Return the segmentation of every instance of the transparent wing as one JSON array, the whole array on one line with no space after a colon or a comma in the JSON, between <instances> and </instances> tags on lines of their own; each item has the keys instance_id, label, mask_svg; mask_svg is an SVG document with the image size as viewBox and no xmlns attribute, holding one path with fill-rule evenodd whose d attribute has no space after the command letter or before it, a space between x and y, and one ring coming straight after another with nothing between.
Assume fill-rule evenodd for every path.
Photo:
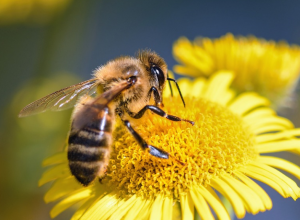
<instances>
[{"instance_id":1,"label":"transparent wing","mask_svg":"<svg viewBox=\"0 0 300 220\"><path fill-rule=\"evenodd\" d=\"M48 110L57 111L63 110L74 106L80 96L87 94L92 95L96 93L97 85L97 79L91 79L86 81L85 81L65 88L50 94L42 98L31 103L22 109L19 114L19 117L24 117L35 114L43 112Z\"/></svg>"},{"instance_id":2,"label":"transparent wing","mask_svg":"<svg viewBox=\"0 0 300 220\"><path fill-rule=\"evenodd\" d=\"M89 104L84 104L81 109L77 114L72 123L72 125L73 129L78 130L82 129L86 125L95 123L95 119L100 119L102 116L102 114L99 114L103 109L107 107L108 104L125 90L132 86L134 84L131 82L127 81L123 81L116 85L110 89L104 92L98 96Z\"/></svg>"}]
</instances>

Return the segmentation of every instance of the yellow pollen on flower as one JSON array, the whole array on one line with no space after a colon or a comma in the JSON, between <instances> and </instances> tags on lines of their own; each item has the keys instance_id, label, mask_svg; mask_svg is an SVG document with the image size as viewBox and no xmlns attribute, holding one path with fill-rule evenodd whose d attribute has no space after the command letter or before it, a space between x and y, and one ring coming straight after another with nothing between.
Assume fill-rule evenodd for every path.
<instances>
[{"instance_id":1,"label":"yellow pollen on flower","mask_svg":"<svg viewBox=\"0 0 300 220\"><path fill-rule=\"evenodd\" d=\"M193 126L185 122L174 122L153 114L149 113L144 122L135 128L135 129L149 144L162 149L170 153L170 159L160 159L150 155L147 151L143 152L131 134L121 125L116 128L118 135L114 142L113 149L107 174L111 185L117 186L121 195L135 194L144 198L153 198L160 194L167 196L173 196L178 199L181 194L186 192L193 184L200 184L205 186L209 183L211 178L219 176L225 172L231 174L236 168L249 162L258 157L258 153L254 145L254 136L249 130L241 118L219 104L198 98L184 98L188 107L184 108L179 98L175 98L171 99L165 100L165 111L180 117L194 121L195 125ZM171 158L174 158L186 164L184 165Z\"/></svg>"}]
</instances>

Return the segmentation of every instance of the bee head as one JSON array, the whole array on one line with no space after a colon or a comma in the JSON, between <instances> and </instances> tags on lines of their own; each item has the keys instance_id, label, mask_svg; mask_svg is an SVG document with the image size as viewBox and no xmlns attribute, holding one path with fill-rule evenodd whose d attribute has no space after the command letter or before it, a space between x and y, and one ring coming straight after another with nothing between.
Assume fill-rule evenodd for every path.
<instances>
[{"instance_id":1,"label":"bee head","mask_svg":"<svg viewBox=\"0 0 300 220\"><path fill-rule=\"evenodd\" d=\"M142 50L138 52L137 57L141 62L145 69L149 78L149 82L151 87L151 93L153 92L156 105L159 106L163 106L162 101L162 94L165 83L167 79L167 66L164 60L156 53L152 51L148 50Z\"/></svg>"},{"instance_id":2,"label":"bee head","mask_svg":"<svg viewBox=\"0 0 300 220\"><path fill-rule=\"evenodd\" d=\"M144 66L150 77L150 81L151 85L152 86L156 87L161 93L163 89L167 78L167 66L164 60L159 55L152 51L148 50L142 50L138 52L137 58L141 61Z\"/></svg>"},{"instance_id":3,"label":"bee head","mask_svg":"<svg viewBox=\"0 0 300 220\"><path fill-rule=\"evenodd\" d=\"M176 85L177 89L179 93L184 106L185 106L185 102L177 82L176 80L168 77L167 71L167 66L164 60L157 54L156 53L149 50L141 50L143 51L139 51L137 57L142 63L145 67L150 77L150 81L155 98L156 104L156 105L164 107L163 106L162 99L162 95L163 89L167 80L169 81L169 84L172 97L173 95L172 88L170 82L173 81Z\"/></svg>"}]
</instances>

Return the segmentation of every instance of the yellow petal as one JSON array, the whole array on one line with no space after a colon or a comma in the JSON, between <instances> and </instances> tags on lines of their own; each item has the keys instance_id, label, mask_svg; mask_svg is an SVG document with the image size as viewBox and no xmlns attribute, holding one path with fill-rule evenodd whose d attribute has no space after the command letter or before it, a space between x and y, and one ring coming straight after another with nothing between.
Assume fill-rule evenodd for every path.
<instances>
[{"instance_id":1,"label":"yellow petal","mask_svg":"<svg viewBox=\"0 0 300 220\"><path fill-rule=\"evenodd\" d=\"M252 131L256 133L258 129L271 125L278 125L282 126L286 129L288 128L292 128L294 127L292 123L287 119L279 117L272 116L270 117L266 117L252 122L249 126Z\"/></svg>"},{"instance_id":2,"label":"yellow petal","mask_svg":"<svg viewBox=\"0 0 300 220\"><path fill-rule=\"evenodd\" d=\"M268 117L276 115L275 111L269 108L261 107L254 110L243 116L243 120L249 124L250 124L254 121L256 121L262 119L266 117Z\"/></svg>"},{"instance_id":3,"label":"yellow petal","mask_svg":"<svg viewBox=\"0 0 300 220\"><path fill-rule=\"evenodd\" d=\"M222 201L214 190L214 188L213 190L210 186L206 186L206 188L211 194L212 195L216 198L214 199L216 199L220 202L222 202Z\"/></svg>"},{"instance_id":4,"label":"yellow petal","mask_svg":"<svg viewBox=\"0 0 300 220\"><path fill-rule=\"evenodd\" d=\"M261 199L266 209L268 209L268 210L272 208L272 201L266 192L257 184L252 180L242 173L238 171L234 172L235 175L255 192L256 192L257 195L260 196Z\"/></svg>"},{"instance_id":5,"label":"yellow petal","mask_svg":"<svg viewBox=\"0 0 300 220\"><path fill-rule=\"evenodd\" d=\"M58 178L61 178L66 177L71 175L68 167L64 162L64 164L60 164L53 167L44 172L40 180L39 181L38 185L40 186L45 184L45 183L49 182Z\"/></svg>"},{"instance_id":6,"label":"yellow petal","mask_svg":"<svg viewBox=\"0 0 300 220\"><path fill-rule=\"evenodd\" d=\"M199 186L194 186L194 189L192 188L191 190L197 190L204 198L209 204L214 212L215 212L218 217L219 220L230 220L230 217L224 206L220 201L221 200L216 199L215 196L210 193L206 188L201 185L197 185Z\"/></svg>"},{"instance_id":7,"label":"yellow petal","mask_svg":"<svg viewBox=\"0 0 300 220\"><path fill-rule=\"evenodd\" d=\"M201 60L202 60L204 64L205 62L207 66L207 70L202 70L206 73L207 73L211 70L214 65L214 61L210 55L208 55L206 51L199 46L195 44L193 45L195 50L194 51L195 55Z\"/></svg>"},{"instance_id":8,"label":"yellow petal","mask_svg":"<svg viewBox=\"0 0 300 220\"><path fill-rule=\"evenodd\" d=\"M224 196L228 199L232 206L234 210L237 217L239 218L243 218L245 215L246 211L242 200L238 194L224 181L218 178L213 178L211 179L211 183L210 185L218 191Z\"/></svg>"},{"instance_id":9,"label":"yellow petal","mask_svg":"<svg viewBox=\"0 0 300 220\"><path fill-rule=\"evenodd\" d=\"M120 200L116 198L116 192L110 192L112 193L106 195L103 197L99 197L99 199L94 202L84 214L81 218L83 220L92 220L105 219L109 217L118 207L118 203Z\"/></svg>"},{"instance_id":10,"label":"yellow petal","mask_svg":"<svg viewBox=\"0 0 300 220\"><path fill-rule=\"evenodd\" d=\"M87 200L83 201L83 203L73 215L71 218L71 220L76 220L81 219L82 216L85 212L98 198L96 196L92 198L88 198Z\"/></svg>"},{"instance_id":11,"label":"yellow petal","mask_svg":"<svg viewBox=\"0 0 300 220\"><path fill-rule=\"evenodd\" d=\"M275 169L265 164L261 163L257 162L251 164L251 166L254 166L260 169L262 169L266 171L270 174L276 177L281 181L285 183L286 184L281 183L281 186L284 187L284 190L288 196L290 196L295 200L297 199L300 194L300 189L294 181L282 173Z\"/></svg>"},{"instance_id":12,"label":"yellow petal","mask_svg":"<svg viewBox=\"0 0 300 220\"><path fill-rule=\"evenodd\" d=\"M173 198L171 197L165 197L163 201L162 216L162 220L168 219L172 219L173 209Z\"/></svg>"},{"instance_id":13,"label":"yellow petal","mask_svg":"<svg viewBox=\"0 0 300 220\"><path fill-rule=\"evenodd\" d=\"M295 154L296 154L300 155L300 148L296 148L292 150L288 150L291 152Z\"/></svg>"},{"instance_id":14,"label":"yellow petal","mask_svg":"<svg viewBox=\"0 0 300 220\"><path fill-rule=\"evenodd\" d=\"M231 83L234 78L234 76L233 72L227 71L220 71L215 75L209 78L208 82L207 83L207 89L205 93L203 95L204 98L206 98L211 101L218 102L218 100L222 100L222 98L224 94L227 90Z\"/></svg>"},{"instance_id":15,"label":"yellow petal","mask_svg":"<svg viewBox=\"0 0 300 220\"><path fill-rule=\"evenodd\" d=\"M62 212L68 208L76 203L81 201L85 199L86 198L90 197L92 190L88 188L85 188L75 193L63 200L59 202L59 203L54 206L50 212L50 216L53 218L55 217Z\"/></svg>"},{"instance_id":16,"label":"yellow petal","mask_svg":"<svg viewBox=\"0 0 300 220\"><path fill-rule=\"evenodd\" d=\"M260 106L265 106L269 105L269 101L266 99L254 93L249 93L251 92L247 93L244 93L240 95L229 105L229 109L233 112L239 115L243 115L249 111L256 108Z\"/></svg>"},{"instance_id":17,"label":"yellow petal","mask_svg":"<svg viewBox=\"0 0 300 220\"><path fill-rule=\"evenodd\" d=\"M45 202L48 203L56 200L62 197L79 189L80 189L84 188L73 178L75 177L68 177L66 178L60 178L55 181L51 187L47 192L44 197Z\"/></svg>"},{"instance_id":18,"label":"yellow petal","mask_svg":"<svg viewBox=\"0 0 300 220\"><path fill-rule=\"evenodd\" d=\"M132 197L125 201L124 202L111 216L109 219L112 220L117 220L123 218L125 214L128 210L132 208L133 204L134 205L137 198L136 199L136 195L133 195Z\"/></svg>"},{"instance_id":19,"label":"yellow petal","mask_svg":"<svg viewBox=\"0 0 300 220\"><path fill-rule=\"evenodd\" d=\"M255 137L256 141L256 143L263 143L273 141L275 141L286 138L291 138L295 136L300 136L300 130L299 128L295 128L297 129L288 130L280 132L267 134L259 135Z\"/></svg>"},{"instance_id":20,"label":"yellow petal","mask_svg":"<svg viewBox=\"0 0 300 220\"><path fill-rule=\"evenodd\" d=\"M171 219L174 220L182 220L182 215L181 211L180 202L178 201L175 202L175 200L172 205L172 215Z\"/></svg>"},{"instance_id":21,"label":"yellow petal","mask_svg":"<svg viewBox=\"0 0 300 220\"><path fill-rule=\"evenodd\" d=\"M199 76L198 71L196 68L193 68L180 65L175 65L173 68L174 72L176 72L176 73L190 76L195 77Z\"/></svg>"},{"instance_id":22,"label":"yellow petal","mask_svg":"<svg viewBox=\"0 0 300 220\"><path fill-rule=\"evenodd\" d=\"M258 161L264 164L266 164L270 166L275 167L290 173L295 176L299 179L300 179L300 167L296 165L295 164L283 159L277 157L267 156L260 156L258 159Z\"/></svg>"},{"instance_id":23,"label":"yellow petal","mask_svg":"<svg viewBox=\"0 0 300 220\"><path fill-rule=\"evenodd\" d=\"M287 197L284 192L283 190L277 182L270 178L264 175L260 172L256 170L254 170L248 167L241 167L239 170L244 173L248 176L252 178L262 182L268 185L274 189L281 195L284 197Z\"/></svg>"},{"instance_id":24,"label":"yellow petal","mask_svg":"<svg viewBox=\"0 0 300 220\"><path fill-rule=\"evenodd\" d=\"M152 206L154 202L154 200L146 200L145 204L140 211L137 216L138 216L139 219L144 220L148 220L150 217Z\"/></svg>"},{"instance_id":25,"label":"yellow petal","mask_svg":"<svg viewBox=\"0 0 300 220\"><path fill-rule=\"evenodd\" d=\"M58 153L44 160L43 161L42 165L43 167L52 165L65 162L67 161L67 156L65 152L61 152L59 153Z\"/></svg>"},{"instance_id":26,"label":"yellow petal","mask_svg":"<svg viewBox=\"0 0 300 220\"><path fill-rule=\"evenodd\" d=\"M191 80L190 80L187 78L182 78L178 80L178 83L183 96L189 96L189 89L191 88L192 84ZM175 96L179 95L179 93L176 88L174 93L174 88L173 91L174 95L177 95Z\"/></svg>"},{"instance_id":27,"label":"yellow petal","mask_svg":"<svg viewBox=\"0 0 300 220\"><path fill-rule=\"evenodd\" d=\"M137 219L138 217L139 212L140 212L145 205L146 204L146 200L141 199L141 197L137 197L135 202L132 207L128 212L128 213L125 214L124 219L125 220Z\"/></svg>"},{"instance_id":28,"label":"yellow petal","mask_svg":"<svg viewBox=\"0 0 300 220\"><path fill-rule=\"evenodd\" d=\"M192 189L191 188L190 193L191 197L193 201L197 211L201 218L207 220L213 220L215 219L211 212L209 207L207 203L204 198L199 192Z\"/></svg>"},{"instance_id":29,"label":"yellow petal","mask_svg":"<svg viewBox=\"0 0 300 220\"><path fill-rule=\"evenodd\" d=\"M255 129L256 130L252 132L257 135L260 134L268 132L281 131L286 130L286 127L284 125L276 124L273 124L269 125L265 125L259 128Z\"/></svg>"},{"instance_id":30,"label":"yellow petal","mask_svg":"<svg viewBox=\"0 0 300 220\"><path fill-rule=\"evenodd\" d=\"M206 80L203 78L198 78L194 80L192 84L191 89L190 87L188 91L189 95L188 93L189 96L200 97L203 93L206 86Z\"/></svg>"},{"instance_id":31,"label":"yellow petal","mask_svg":"<svg viewBox=\"0 0 300 220\"><path fill-rule=\"evenodd\" d=\"M296 200L298 192L294 192L297 191L297 185L292 183L294 181L290 180L287 176L282 177L283 174L279 175L281 177L278 177L277 173L275 174L274 168L270 173L270 169L266 170L258 166L254 166L250 163L246 168L241 166L240 171L241 171L247 174L248 176L258 180L265 183L274 189L284 197L291 197Z\"/></svg>"},{"instance_id":32,"label":"yellow petal","mask_svg":"<svg viewBox=\"0 0 300 220\"><path fill-rule=\"evenodd\" d=\"M182 216L182 220L189 220L194 218L194 206L193 201L190 194L188 192L187 194L183 195L180 196L180 201Z\"/></svg>"},{"instance_id":33,"label":"yellow petal","mask_svg":"<svg viewBox=\"0 0 300 220\"><path fill-rule=\"evenodd\" d=\"M235 97L236 93L232 90L228 89L227 91L224 91L224 95L223 93L222 98L220 97L221 98L217 100L218 103L224 106L228 105L229 102Z\"/></svg>"},{"instance_id":34,"label":"yellow petal","mask_svg":"<svg viewBox=\"0 0 300 220\"><path fill-rule=\"evenodd\" d=\"M202 62L206 60L211 60L208 56L204 55L199 51L195 53L194 53L193 49L195 48L196 50L200 48L198 47L193 45L187 38L183 37L179 38L174 44L173 48L173 52L174 58L187 66L191 66L198 70L196 73L200 72L205 73L210 73L212 70L212 62ZM183 72L184 75L188 74L185 72ZM196 76L194 75L193 75L191 76Z\"/></svg>"},{"instance_id":35,"label":"yellow petal","mask_svg":"<svg viewBox=\"0 0 300 220\"><path fill-rule=\"evenodd\" d=\"M152 208L150 216L150 218L148 219L153 220L158 220L162 219L162 209L163 201L163 197L160 193L156 198L153 204L151 210ZM171 218L171 216L168 217Z\"/></svg>"},{"instance_id":36,"label":"yellow petal","mask_svg":"<svg viewBox=\"0 0 300 220\"><path fill-rule=\"evenodd\" d=\"M240 196L243 201L243 202L247 208L248 211L253 214L257 214L260 211L265 211L265 209L263 203L258 195L250 188L246 185L241 182L230 175L228 174L224 175L222 175L222 179L229 185L230 185L232 189L234 189L239 196Z\"/></svg>"},{"instance_id":37,"label":"yellow petal","mask_svg":"<svg viewBox=\"0 0 300 220\"><path fill-rule=\"evenodd\" d=\"M300 140L298 139L291 139L289 140L277 141L275 142L258 144L257 147L258 152L261 153L267 153L283 151L291 150L295 148L299 148L300 146Z\"/></svg>"}]
</instances>

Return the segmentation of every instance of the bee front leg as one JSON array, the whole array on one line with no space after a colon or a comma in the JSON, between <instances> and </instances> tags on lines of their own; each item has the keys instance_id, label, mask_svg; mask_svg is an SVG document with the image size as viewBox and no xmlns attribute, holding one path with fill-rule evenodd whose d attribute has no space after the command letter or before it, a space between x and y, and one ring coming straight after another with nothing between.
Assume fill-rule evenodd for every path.
<instances>
[{"instance_id":1,"label":"bee front leg","mask_svg":"<svg viewBox=\"0 0 300 220\"><path fill-rule=\"evenodd\" d=\"M152 86L149 92L148 91L148 96L150 99L152 92L154 96L154 99L156 106L160 106L163 107L162 98L161 94L159 92L156 88L157 87Z\"/></svg>"},{"instance_id":2,"label":"bee front leg","mask_svg":"<svg viewBox=\"0 0 300 220\"><path fill-rule=\"evenodd\" d=\"M154 113L158 115L166 118L173 121L185 121L193 125L194 125L194 122L189 120L180 118L176 116L167 114L167 113L158 107L153 105L147 105L137 113L135 114L131 112L128 114L132 117L136 119L141 118L145 112L145 111L149 109L150 110Z\"/></svg>"},{"instance_id":3,"label":"bee front leg","mask_svg":"<svg viewBox=\"0 0 300 220\"><path fill-rule=\"evenodd\" d=\"M169 153L159 148L155 147L151 145L148 145L146 141L133 129L129 121L125 120L124 122L123 120L124 125L126 126L129 131L134 137L142 149L144 150L148 148L149 149L149 153L154 156L160 158L164 159L168 159L172 156ZM184 165L182 162L174 158L174 160L175 160L181 164Z\"/></svg>"}]
</instances>

